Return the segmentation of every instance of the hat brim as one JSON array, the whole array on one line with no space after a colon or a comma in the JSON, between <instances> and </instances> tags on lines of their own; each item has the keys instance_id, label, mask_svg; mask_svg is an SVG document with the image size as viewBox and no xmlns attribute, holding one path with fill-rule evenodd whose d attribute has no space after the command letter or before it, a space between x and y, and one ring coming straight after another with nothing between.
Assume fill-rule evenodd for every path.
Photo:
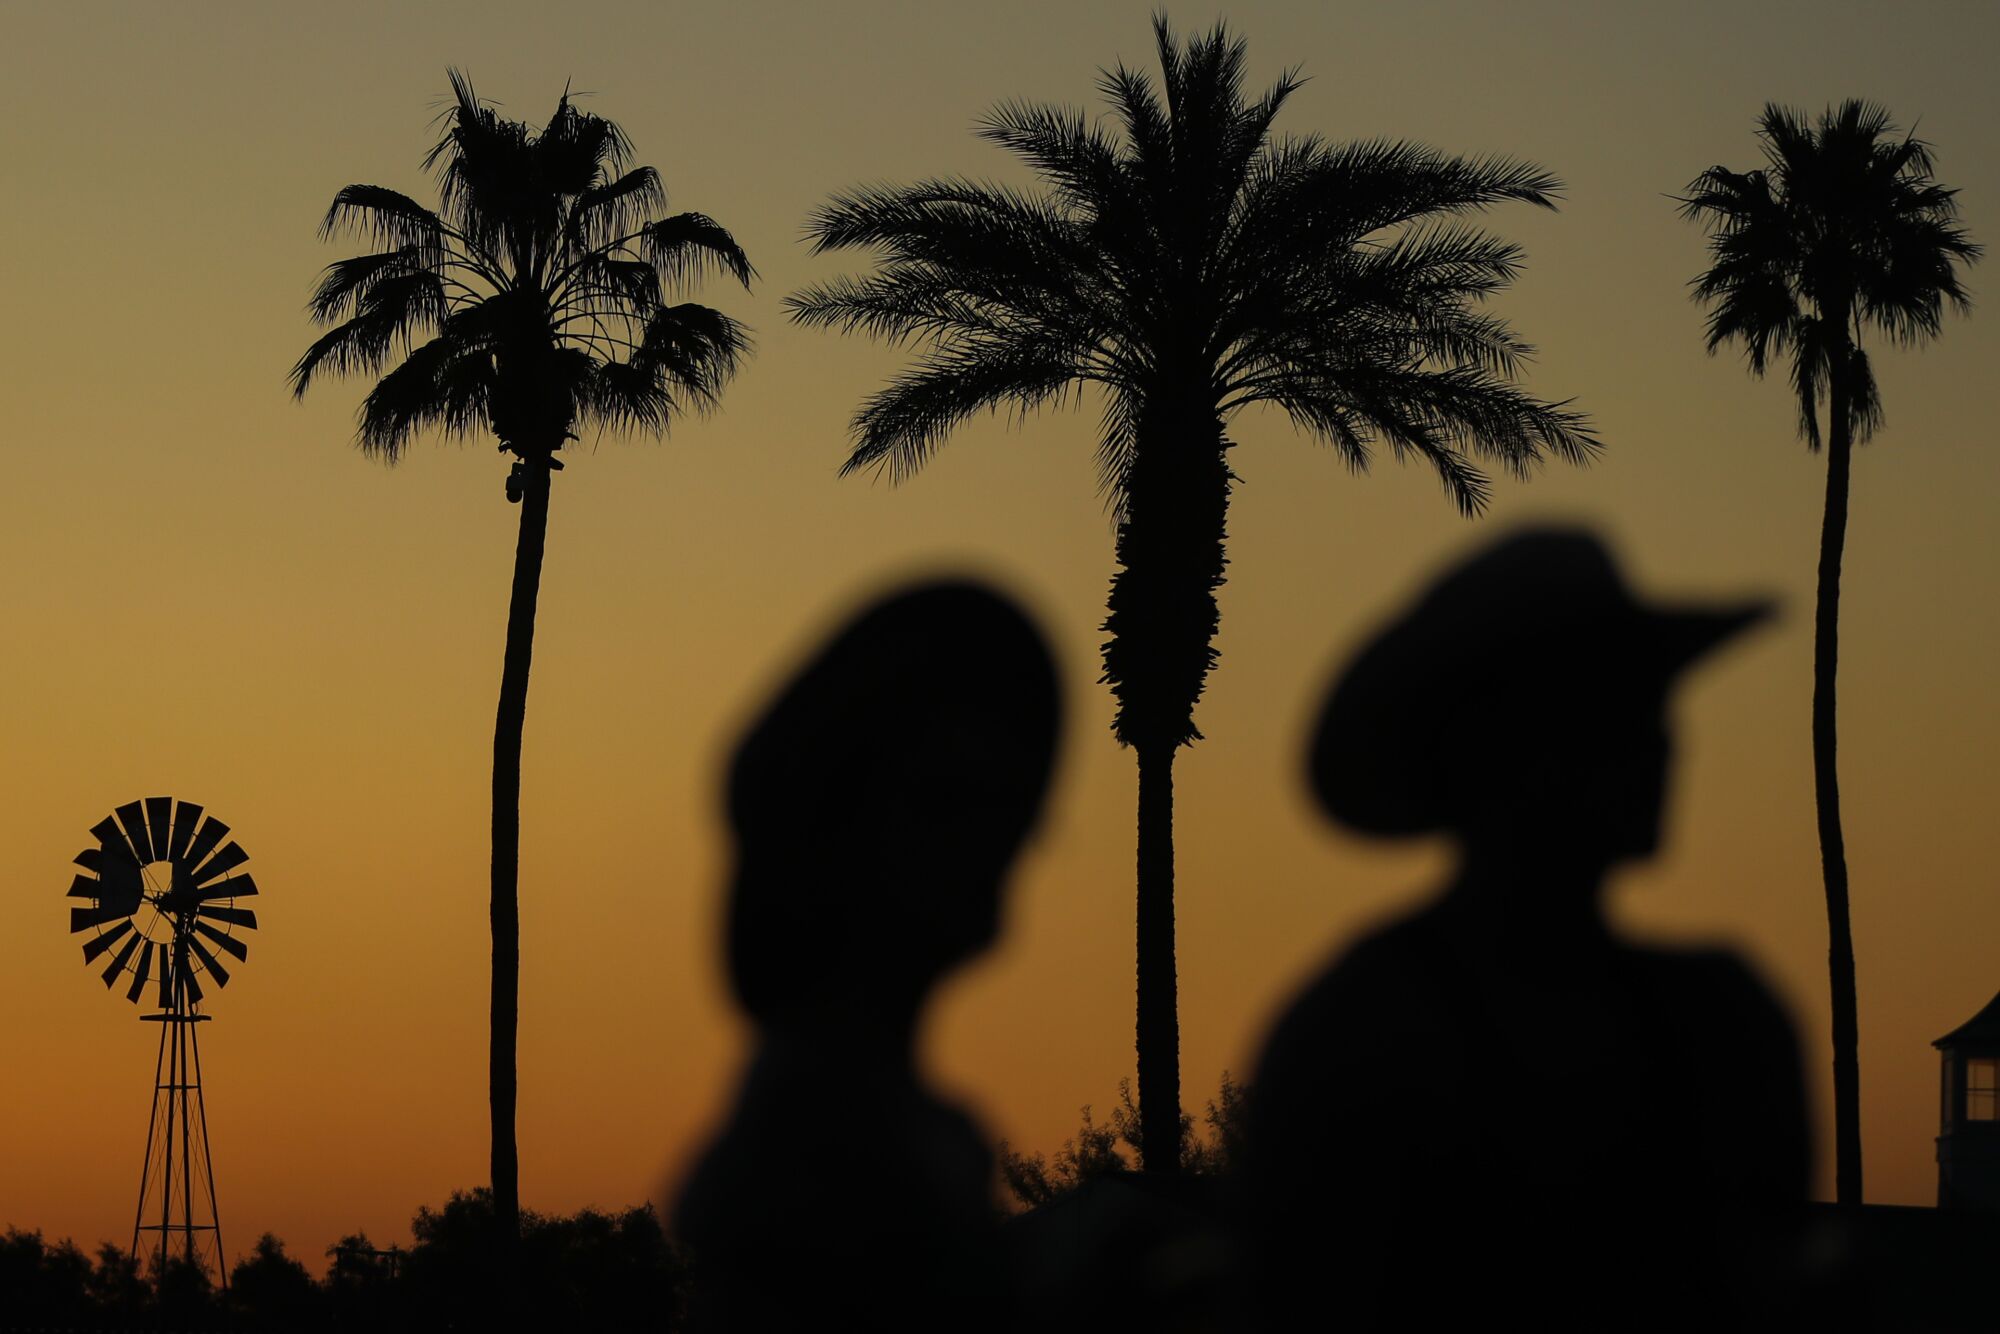
<instances>
[{"instance_id":1,"label":"hat brim","mask_svg":"<svg viewBox=\"0 0 2000 1334\"><path fill-rule=\"evenodd\" d=\"M1668 676L1675 675L1742 632L1773 617L1777 605L1771 600L1756 599L1715 606L1647 606L1644 614L1654 625L1652 636L1656 662Z\"/></svg>"}]
</instances>

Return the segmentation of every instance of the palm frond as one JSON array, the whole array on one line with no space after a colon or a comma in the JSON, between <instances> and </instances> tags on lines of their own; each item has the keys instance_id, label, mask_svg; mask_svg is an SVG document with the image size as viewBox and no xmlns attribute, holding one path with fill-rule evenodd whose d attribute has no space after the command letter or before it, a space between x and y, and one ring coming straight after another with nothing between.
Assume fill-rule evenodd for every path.
<instances>
[{"instance_id":1,"label":"palm frond","mask_svg":"<svg viewBox=\"0 0 2000 1334\"><path fill-rule=\"evenodd\" d=\"M1818 406L1828 387L1830 364L1837 350L1832 346L1839 334L1829 337L1823 322L1814 319L1799 322L1791 367L1792 385L1798 413L1798 428L1810 451L1818 451L1822 441L1818 418Z\"/></svg>"},{"instance_id":2,"label":"palm frond","mask_svg":"<svg viewBox=\"0 0 2000 1334\"><path fill-rule=\"evenodd\" d=\"M1458 364L1435 370L1349 363L1316 375L1303 367L1254 391L1254 398L1269 398L1327 441L1349 451L1355 438L1379 437L1398 457L1421 456L1436 465L1439 452L1470 453L1495 460L1516 477L1526 477L1549 455L1574 466L1588 465L1603 449L1586 417L1566 402L1546 403L1477 368Z\"/></svg>"},{"instance_id":3,"label":"palm frond","mask_svg":"<svg viewBox=\"0 0 2000 1334\"><path fill-rule=\"evenodd\" d=\"M900 339L927 325L941 332L954 321L965 334L1029 325L1059 328L1081 349L1119 338L1135 344L1134 331L1123 322L1132 309L1116 297L1117 275L1059 207L1010 189L957 180L932 180L908 188L866 187L834 198L814 215L807 228L817 250L867 246L884 256L878 283L825 284L796 293L788 303L795 321L863 329ZM906 300L890 300L884 292L893 286L908 289Z\"/></svg>"},{"instance_id":4,"label":"palm frond","mask_svg":"<svg viewBox=\"0 0 2000 1334\"><path fill-rule=\"evenodd\" d=\"M691 212L674 215L648 225L642 232L640 241L643 251L668 283L678 286L689 283L709 272L726 272L748 289L756 273L744 252L727 230L705 215Z\"/></svg>"},{"instance_id":5,"label":"palm frond","mask_svg":"<svg viewBox=\"0 0 2000 1334\"><path fill-rule=\"evenodd\" d=\"M537 220L553 216L555 202L541 187L534 157L534 135L526 124L505 119L480 102L468 78L453 69L448 72L456 104L447 117L448 129L424 160L424 166L436 172L442 211L460 231L487 252L505 256L519 270L529 266Z\"/></svg>"},{"instance_id":6,"label":"palm frond","mask_svg":"<svg viewBox=\"0 0 2000 1334\"><path fill-rule=\"evenodd\" d=\"M843 475L865 469L885 470L892 481L902 481L919 470L949 431L972 416L1011 405L1024 412L1062 401L1075 385L1075 366L1066 349L1028 341L965 345L935 353L869 398L853 419L854 448L840 470Z\"/></svg>"},{"instance_id":7,"label":"palm frond","mask_svg":"<svg viewBox=\"0 0 2000 1334\"><path fill-rule=\"evenodd\" d=\"M1880 427L1884 416L1877 383L1873 374L1871 362L1865 350L1855 346L1850 352L1847 375L1848 408L1855 444L1864 443Z\"/></svg>"},{"instance_id":8,"label":"palm frond","mask_svg":"<svg viewBox=\"0 0 2000 1334\"><path fill-rule=\"evenodd\" d=\"M295 397L302 397L310 383L323 367L339 374L380 371L397 346L408 347L415 338L444 324L448 307L438 276L420 270L379 278L359 298L356 314L315 341L294 367L290 377Z\"/></svg>"},{"instance_id":9,"label":"palm frond","mask_svg":"<svg viewBox=\"0 0 2000 1334\"><path fill-rule=\"evenodd\" d=\"M662 435L683 407L665 379L629 362L606 361L597 363L592 376L583 389L582 399L592 417L607 426L620 429L636 429Z\"/></svg>"},{"instance_id":10,"label":"palm frond","mask_svg":"<svg viewBox=\"0 0 2000 1334\"><path fill-rule=\"evenodd\" d=\"M664 291L657 266L644 260L622 258L608 251L596 251L577 262L554 304L559 317L582 311L646 318L663 303Z\"/></svg>"},{"instance_id":11,"label":"palm frond","mask_svg":"<svg viewBox=\"0 0 2000 1334\"><path fill-rule=\"evenodd\" d=\"M961 334L999 334L1006 328L1001 314L960 290L954 274L937 266L911 264L863 279L839 277L786 296L784 303L794 321L809 327L828 327L866 334L896 346L917 337L939 342Z\"/></svg>"},{"instance_id":12,"label":"palm frond","mask_svg":"<svg viewBox=\"0 0 2000 1334\"><path fill-rule=\"evenodd\" d=\"M1244 45L1219 26L1184 43L1156 18L1159 82L1121 65L1100 75L1121 137L1097 129L1076 109L1004 102L981 122L979 134L1024 159L1046 186L1043 195L961 178L861 187L832 197L807 223L814 251L872 249L881 266L868 278L831 280L796 291L786 302L792 320L930 348L926 360L865 405L850 468L890 464L897 476L917 467L956 420L1004 401L1031 407L1063 387L1096 379L1109 389L1098 467L1116 510L1139 438L1140 405L1159 392L1200 392L1204 376L1223 411L1250 401L1290 402L1358 464L1370 433L1454 450L1489 429L1499 455L1586 459L1599 447L1578 415L1506 388L1532 350L1503 319L1470 308L1518 276L1519 249L1452 218L1511 200L1552 207L1561 184L1541 167L1506 157L1463 158L1388 140L1332 147L1313 139L1270 141L1271 124L1301 80L1290 70L1255 103L1243 98ZM1431 407L1385 422L1371 421L1358 389L1333 408L1328 388L1346 369L1313 349L1341 345L1361 372L1383 364L1434 378ZM1470 467L1441 462L1462 503L1481 493Z\"/></svg>"},{"instance_id":13,"label":"palm frond","mask_svg":"<svg viewBox=\"0 0 2000 1334\"><path fill-rule=\"evenodd\" d=\"M1130 475L1140 444L1139 418L1143 409L1141 400L1124 391L1113 391L1106 395L1096 456L1098 488L1114 520L1122 522L1129 515Z\"/></svg>"},{"instance_id":14,"label":"palm frond","mask_svg":"<svg viewBox=\"0 0 2000 1334\"><path fill-rule=\"evenodd\" d=\"M1011 270L1045 257L1057 247L1057 238L1074 227L1071 218L1051 203L1007 186L941 177L906 187L866 186L838 194L812 214L805 229L816 254L842 249L874 248L889 260L978 263L982 246L995 245L1001 252L984 261Z\"/></svg>"},{"instance_id":15,"label":"palm frond","mask_svg":"<svg viewBox=\"0 0 2000 1334\"><path fill-rule=\"evenodd\" d=\"M320 227L322 241L344 231L354 231L371 243L399 248L414 247L428 254L440 248L445 227L438 215L402 193L378 185L352 184L338 191Z\"/></svg>"},{"instance_id":16,"label":"palm frond","mask_svg":"<svg viewBox=\"0 0 2000 1334\"><path fill-rule=\"evenodd\" d=\"M714 404L723 385L734 375L751 346L749 331L741 324L718 311L700 304L684 303L662 309L648 321L640 348L632 356L631 365L664 384L682 387L699 407Z\"/></svg>"},{"instance_id":17,"label":"palm frond","mask_svg":"<svg viewBox=\"0 0 2000 1334\"><path fill-rule=\"evenodd\" d=\"M1711 353L1725 343L1741 343L1751 372L1762 375L1772 354L1789 352L1801 436L1816 450L1822 437L1818 409L1833 387L1836 367L1862 374L1861 332L1870 326L1898 344L1911 345L1938 335L1946 307L1964 311L1970 302L1959 272L1982 254L1958 222L1955 192L1936 183L1931 148L1913 136L1899 137L1884 107L1852 99L1822 113L1816 120L1777 104L1767 105L1757 121L1765 168L1741 173L1718 166L1698 175L1680 200L1682 216L1707 226L1710 266L1691 283L1694 298L1708 307L1707 341ZM1881 417L1872 377L1848 389L1846 425L1860 440Z\"/></svg>"},{"instance_id":18,"label":"palm frond","mask_svg":"<svg viewBox=\"0 0 2000 1334\"><path fill-rule=\"evenodd\" d=\"M594 185L578 193L571 207L566 229L573 247L605 246L634 229L642 219L666 206L666 194L655 168L643 165L608 183Z\"/></svg>"},{"instance_id":19,"label":"palm frond","mask_svg":"<svg viewBox=\"0 0 2000 1334\"><path fill-rule=\"evenodd\" d=\"M620 175L630 157L630 144L619 126L598 116L578 110L566 89L548 123L532 140L533 165L542 188L556 195L579 196L598 186L603 180Z\"/></svg>"},{"instance_id":20,"label":"palm frond","mask_svg":"<svg viewBox=\"0 0 2000 1334\"><path fill-rule=\"evenodd\" d=\"M370 288L387 277L426 271L427 267L420 247L409 245L394 250L354 257L329 265L308 304L308 311L316 322L325 324L347 317Z\"/></svg>"},{"instance_id":21,"label":"palm frond","mask_svg":"<svg viewBox=\"0 0 2000 1334\"><path fill-rule=\"evenodd\" d=\"M378 380L362 403L358 438L363 450L394 463L417 433L428 428L440 428L450 435L466 435L486 423L496 375L493 357L482 349L467 349L460 340L443 334L419 346Z\"/></svg>"},{"instance_id":22,"label":"palm frond","mask_svg":"<svg viewBox=\"0 0 2000 1334\"><path fill-rule=\"evenodd\" d=\"M746 329L704 305L663 305L663 282L685 287L710 270L729 273L747 286L756 273L740 246L715 220L693 213L655 219L666 195L651 167L628 168L630 145L615 123L577 109L567 89L543 127L507 120L480 98L463 72L450 70L451 95L424 167L436 173L440 207L436 212L381 186L349 186L335 197L322 231L356 231L379 243L379 251L337 261L325 270L308 306L314 319L333 326L309 347L291 372L298 395L323 372L364 372L381 376L362 406L358 440L365 451L393 460L415 432L436 428L452 435L485 426L517 454L553 453L584 424L663 431L675 412L710 407L750 347Z\"/></svg>"},{"instance_id":23,"label":"palm frond","mask_svg":"<svg viewBox=\"0 0 2000 1334\"><path fill-rule=\"evenodd\" d=\"M1144 214L1134 199L1131 181L1120 160L1118 145L1111 137L1091 126L1081 109L1009 102L1001 104L980 121L976 133L1021 158L1052 188L1060 209L1096 215L1099 220L1112 216L1126 224L1143 223Z\"/></svg>"}]
</instances>

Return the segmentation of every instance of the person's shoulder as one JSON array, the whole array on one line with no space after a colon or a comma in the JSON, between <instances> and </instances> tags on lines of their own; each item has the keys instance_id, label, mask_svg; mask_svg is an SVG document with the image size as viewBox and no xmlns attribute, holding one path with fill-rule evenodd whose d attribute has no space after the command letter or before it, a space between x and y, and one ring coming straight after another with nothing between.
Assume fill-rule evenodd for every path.
<instances>
[{"instance_id":1,"label":"person's shoulder","mask_svg":"<svg viewBox=\"0 0 2000 1334\"><path fill-rule=\"evenodd\" d=\"M1635 967L1654 977L1684 985L1699 986L1752 995L1770 996L1769 989L1754 965L1738 951L1716 943L1625 945L1624 951Z\"/></svg>"},{"instance_id":2,"label":"person's shoulder","mask_svg":"<svg viewBox=\"0 0 2000 1334\"><path fill-rule=\"evenodd\" d=\"M1350 1002L1372 998L1387 1000L1399 993L1419 990L1432 945L1419 913L1383 921L1330 953L1309 982L1294 994L1289 1012L1313 1011L1329 1005L1347 1006Z\"/></svg>"},{"instance_id":3,"label":"person's shoulder","mask_svg":"<svg viewBox=\"0 0 2000 1334\"><path fill-rule=\"evenodd\" d=\"M1313 1061L1332 1044L1351 1049L1381 1044L1397 1045L1407 1039L1410 1029L1423 1027L1440 1005L1436 974L1443 965L1434 931L1421 911L1382 922L1339 949L1285 1005L1273 1025L1261 1064L1282 1063L1297 1050Z\"/></svg>"},{"instance_id":4,"label":"person's shoulder","mask_svg":"<svg viewBox=\"0 0 2000 1334\"><path fill-rule=\"evenodd\" d=\"M1735 950L1715 945L1629 947L1634 969L1645 978L1688 1019L1710 1018L1720 1027L1769 1033L1782 1032L1789 1041L1792 1025L1785 1008L1754 963Z\"/></svg>"}]
</instances>

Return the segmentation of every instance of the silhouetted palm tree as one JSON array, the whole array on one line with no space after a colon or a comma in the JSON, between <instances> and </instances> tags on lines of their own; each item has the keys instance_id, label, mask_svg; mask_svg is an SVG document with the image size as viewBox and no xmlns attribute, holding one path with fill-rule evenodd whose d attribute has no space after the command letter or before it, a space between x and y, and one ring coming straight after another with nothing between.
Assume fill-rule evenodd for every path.
<instances>
[{"instance_id":1,"label":"silhouetted palm tree","mask_svg":"<svg viewBox=\"0 0 2000 1334\"><path fill-rule=\"evenodd\" d=\"M552 471L562 468L556 454L584 425L662 432L681 411L711 406L748 346L742 326L706 305L668 303L667 294L717 269L748 285L755 272L729 232L698 212L661 216L666 196L653 167L628 168L629 144L615 123L577 110L566 92L544 128L502 119L479 101L466 77L454 70L445 133L424 163L437 171L440 207L434 211L391 189L353 184L338 192L322 226L323 236L351 231L381 249L330 265L308 307L317 322L335 326L304 353L290 377L299 396L324 371L381 375L360 410L358 444L391 462L426 428L461 436L486 428L515 459L506 495L522 505L495 732L492 789L491 919L493 948L490 1077L493 1192L506 1234L518 1232L518 1166L514 1135L518 962L518 865L520 753Z\"/></svg>"},{"instance_id":2,"label":"silhouetted palm tree","mask_svg":"<svg viewBox=\"0 0 2000 1334\"><path fill-rule=\"evenodd\" d=\"M1956 222L1955 192L1936 183L1929 145L1897 131L1882 108L1851 99L1810 125L1803 114L1774 104L1766 106L1758 128L1767 166L1743 174L1716 166L1696 177L1682 201L1684 217L1709 223L1711 267L1692 283L1696 299L1708 305L1707 349L1740 340L1752 373L1762 376L1771 357L1789 355L1801 434L1814 452L1823 440L1818 414L1825 403L1828 476L1818 568L1812 732L1818 829L1829 920L1836 1127L1836 1199L1855 1206L1862 1202L1856 982L1836 766L1836 681L1839 584L1848 506L1851 446L1869 436L1883 416L1862 334L1871 327L1898 344L1913 345L1939 333L1944 306L1969 304L1955 266L1980 254Z\"/></svg>"},{"instance_id":3,"label":"silhouetted palm tree","mask_svg":"<svg viewBox=\"0 0 2000 1334\"><path fill-rule=\"evenodd\" d=\"M1507 199L1549 206L1559 183L1535 166L1503 159L1463 160L1409 144L1271 138L1272 119L1300 81L1290 72L1254 102L1243 95L1244 45L1221 26L1183 45L1155 18L1161 85L1122 66L1100 80L1122 134L1099 127L1081 110L1006 103L984 120L980 134L1025 159L1048 188L1036 194L954 178L840 194L810 220L816 251L872 247L883 260L877 275L814 286L789 298L796 320L927 345L927 354L860 409L846 472L878 465L897 478L918 469L953 426L984 409L1062 404L1087 383L1105 394L1099 467L1118 525L1103 674L1118 700L1114 733L1138 758L1137 1050L1144 1165L1174 1171L1180 1136L1173 902L1172 768L1177 749L1200 738L1191 716L1213 664L1229 488L1227 421L1246 404L1272 403L1362 469L1373 441L1431 463L1462 512L1478 513L1490 489L1470 454L1523 474L1547 452L1580 463L1597 447L1578 415L1520 393L1509 381L1528 348L1478 303L1517 274L1518 250L1455 219Z\"/></svg>"}]
</instances>

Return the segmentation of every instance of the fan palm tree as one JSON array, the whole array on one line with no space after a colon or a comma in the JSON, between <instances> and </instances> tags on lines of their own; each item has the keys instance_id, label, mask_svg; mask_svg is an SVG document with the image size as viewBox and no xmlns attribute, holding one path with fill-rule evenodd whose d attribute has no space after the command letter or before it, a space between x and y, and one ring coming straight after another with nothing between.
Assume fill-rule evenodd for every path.
<instances>
[{"instance_id":1,"label":"fan palm tree","mask_svg":"<svg viewBox=\"0 0 2000 1334\"><path fill-rule=\"evenodd\" d=\"M383 186L350 185L336 193L321 234L354 233L377 249L328 266L308 306L316 323L333 326L307 349L291 373L295 395L329 372L379 375L359 410L358 444L363 451L392 463L427 429L458 437L488 429L514 461L505 491L521 508L494 740L491 875L492 981L490 1075L492 1189L506 1236L519 1231L518 1162L515 1142L520 754L552 474L563 467L557 455L581 428L633 428L658 434L682 411L708 409L748 348L745 329L715 309L667 297L713 269L749 285L755 271L728 231L698 212L662 216L666 195L653 167L630 167L628 140L613 122L575 109L567 90L544 127L503 119L479 100L466 76L454 70L442 137L424 161L437 172L439 207L434 210Z\"/></svg>"},{"instance_id":2,"label":"fan palm tree","mask_svg":"<svg viewBox=\"0 0 2000 1334\"><path fill-rule=\"evenodd\" d=\"M1850 99L1811 122L1799 111L1767 104L1758 125L1766 166L1742 174L1717 165L1697 176L1681 201L1684 217L1708 224L1711 266L1692 283L1695 299L1708 305L1707 350L1739 341L1753 375L1763 376L1771 359L1788 355L1801 435L1815 453L1826 442L1828 463L1815 610L1812 732L1817 820L1829 924L1838 1202L1857 1206L1862 1200L1856 981L1836 765L1836 683L1839 590L1849 498L1851 449L1878 428L1883 414L1863 336L1870 328L1894 344L1915 345L1939 333L1944 307L1969 304L1956 267L1980 254L1957 223L1955 192L1937 183L1930 146L1895 129L1883 108Z\"/></svg>"},{"instance_id":3,"label":"fan palm tree","mask_svg":"<svg viewBox=\"0 0 2000 1334\"><path fill-rule=\"evenodd\" d=\"M1122 66L1100 78L1115 124L1107 129L1076 109L1005 103L983 120L981 135L1025 160L1045 187L1034 193L957 178L838 194L808 224L816 252L861 248L878 253L880 271L804 289L787 302L796 321L922 345L923 357L860 407L845 471L879 468L898 480L922 466L952 427L986 409L1065 404L1087 385L1102 394L1099 472L1115 521L1117 571L1109 592L1103 679L1118 701L1113 732L1138 758L1137 1056L1144 1166L1175 1171L1181 1154L1173 892L1173 767L1178 749L1200 738L1192 714L1213 666L1231 472L1227 424L1245 406L1272 403L1361 471L1378 442L1394 456L1428 462L1462 513L1478 514L1490 492L1476 456L1523 475L1547 454L1582 463L1598 447L1578 414L1523 394L1511 381L1528 348L1479 302L1517 275L1518 249L1463 223L1463 216L1509 199L1550 206L1559 183L1536 166L1504 159L1462 159L1410 144L1271 137L1272 121L1301 81L1290 72L1254 101L1243 94L1245 44L1220 26L1184 44L1155 17L1160 83Z\"/></svg>"}]
</instances>

